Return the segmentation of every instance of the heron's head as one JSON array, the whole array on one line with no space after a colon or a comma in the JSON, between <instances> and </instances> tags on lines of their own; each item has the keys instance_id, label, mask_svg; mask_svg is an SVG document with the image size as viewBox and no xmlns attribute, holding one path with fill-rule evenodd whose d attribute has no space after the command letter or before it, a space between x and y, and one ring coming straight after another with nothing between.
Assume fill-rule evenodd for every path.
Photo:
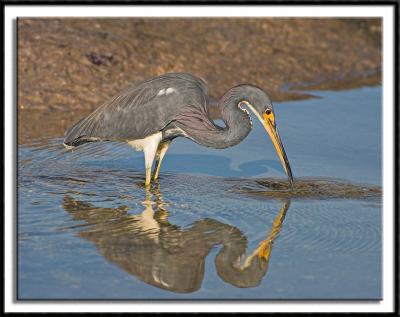
<instances>
[{"instance_id":1,"label":"heron's head","mask_svg":"<svg viewBox=\"0 0 400 317\"><path fill-rule=\"evenodd\" d=\"M239 102L238 106L243 109L246 107L252 111L262 124L266 130L269 135L271 139L291 184L293 183L293 178L289 162L287 157L277 129L274 110L273 107L272 102L268 94L261 89L255 86L245 85L245 95L244 99Z\"/></svg>"}]
</instances>

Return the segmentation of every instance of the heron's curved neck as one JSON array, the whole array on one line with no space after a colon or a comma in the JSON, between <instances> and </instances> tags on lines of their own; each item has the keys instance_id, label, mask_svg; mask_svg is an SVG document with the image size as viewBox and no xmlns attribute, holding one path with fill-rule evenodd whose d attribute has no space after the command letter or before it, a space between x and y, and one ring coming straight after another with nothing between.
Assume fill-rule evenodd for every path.
<instances>
[{"instance_id":1,"label":"heron's curved neck","mask_svg":"<svg viewBox=\"0 0 400 317\"><path fill-rule=\"evenodd\" d=\"M239 102L247 98L244 89L240 86L229 89L218 102L218 107L220 111L222 119L224 122L225 126L216 133L216 141L221 148L233 146L239 143L248 135L252 128L252 124L248 111L238 107Z\"/></svg>"},{"instance_id":2,"label":"heron's curved neck","mask_svg":"<svg viewBox=\"0 0 400 317\"><path fill-rule=\"evenodd\" d=\"M222 118L226 126L225 131L227 134L228 140L233 143L233 145L238 143L244 139L248 135L252 128L252 123L248 111L238 107L239 103L247 98L244 85L232 88L226 92L219 102L219 109L221 113Z\"/></svg>"},{"instance_id":3,"label":"heron's curved neck","mask_svg":"<svg viewBox=\"0 0 400 317\"><path fill-rule=\"evenodd\" d=\"M185 136L202 145L214 148L225 148L233 146L239 143L248 135L251 130L252 126L251 120L247 110L239 108L238 103L246 98L245 86L238 86L228 90L218 102L218 106L225 126L221 127L215 124L207 115L207 111L201 107L189 107L176 118L175 125L184 131ZM211 107L210 103L206 106Z\"/></svg>"},{"instance_id":4,"label":"heron's curved neck","mask_svg":"<svg viewBox=\"0 0 400 317\"><path fill-rule=\"evenodd\" d=\"M194 141L205 146L222 149L233 146L241 142L249 133L251 131L252 125L250 117L247 111L238 107L238 103L246 98L246 96L241 86L240 86L229 89L217 103L223 121L225 126L221 127L213 123L212 119L207 118L209 121L206 129L200 128L186 127L185 130ZM208 104L208 108L212 105ZM203 126L204 122L200 124Z\"/></svg>"}]
</instances>

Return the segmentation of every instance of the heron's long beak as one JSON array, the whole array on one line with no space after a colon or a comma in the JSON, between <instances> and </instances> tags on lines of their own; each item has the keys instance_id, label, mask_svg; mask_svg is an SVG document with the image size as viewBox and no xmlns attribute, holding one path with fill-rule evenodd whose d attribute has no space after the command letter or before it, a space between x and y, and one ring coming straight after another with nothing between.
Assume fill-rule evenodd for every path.
<instances>
[{"instance_id":1,"label":"heron's long beak","mask_svg":"<svg viewBox=\"0 0 400 317\"><path fill-rule=\"evenodd\" d=\"M262 122L264 127L268 133L270 137L278 155L286 173L291 184L293 184L293 178L291 168L283 146L276 127L275 122L275 118L273 113L268 114L270 115L264 113L263 115Z\"/></svg>"}]
</instances>

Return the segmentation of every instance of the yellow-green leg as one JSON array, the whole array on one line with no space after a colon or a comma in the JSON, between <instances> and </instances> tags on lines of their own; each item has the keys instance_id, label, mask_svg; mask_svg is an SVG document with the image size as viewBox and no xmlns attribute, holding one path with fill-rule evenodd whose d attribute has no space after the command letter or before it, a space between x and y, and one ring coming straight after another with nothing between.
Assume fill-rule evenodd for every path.
<instances>
[{"instance_id":1,"label":"yellow-green leg","mask_svg":"<svg viewBox=\"0 0 400 317\"><path fill-rule=\"evenodd\" d=\"M136 150L143 150L144 154L145 162L146 174L146 178L145 183L146 187L149 187L151 182L151 171L153 163L155 157L160 143L162 139L162 134L163 133L159 132L148 136L142 139L132 140L127 142Z\"/></svg>"},{"instance_id":2,"label":"yellow-green leg","mask_svg":"<svg viewBox=\"0 0 400 317\"><path fill-rule=\"evenodd\" d=\"M145 186L148 187L150 185L151 181L151 165L150 167L146 167L146 175Z\"/></svg>"},{"instance_id":3,"label":"yellow-green leg","mask_svg":"<svg viewBox=\"0 0 400 317\"><path fill-rule=\"evenodd\" d=\"M154 180L158 179L160 169L162 161L168 149L171 142L172 141L166 141L164 142L159 144L156 155L156 167L154 173L154 177L153 175Z\"/></svg>"},{"instance_id":4,"label":"yellow-green leg","mask_svg":"<svg viewBox=\"0 0 400 317\"><path fill-rule=\"evenodd\" d=\"M143 148L145 158L146 178L145 183L146 187L149 187L151 182L151 171L154 159L156 156L157 150L159 146L159 140L155 140L147 143Z\"/></svg>"}]
</instances>

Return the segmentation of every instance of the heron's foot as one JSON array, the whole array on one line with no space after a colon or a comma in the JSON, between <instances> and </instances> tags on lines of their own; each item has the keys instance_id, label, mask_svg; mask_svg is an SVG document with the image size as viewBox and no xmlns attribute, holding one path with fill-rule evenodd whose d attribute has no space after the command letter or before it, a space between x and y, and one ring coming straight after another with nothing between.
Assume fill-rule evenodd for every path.
<instances>
[{"instance_id":1,"label":"heron's foot","mask_svg":"<svg viewBox=\"0 0 400 317\"><path fill-rule=\"evenodd\" d=\"M268 239L269 240L266 240L262 241L258 249L258 254L259 258L263 259L266 261L268 261L269 260L272 248L272 241Z\"/></svg>"}]
</instances>

